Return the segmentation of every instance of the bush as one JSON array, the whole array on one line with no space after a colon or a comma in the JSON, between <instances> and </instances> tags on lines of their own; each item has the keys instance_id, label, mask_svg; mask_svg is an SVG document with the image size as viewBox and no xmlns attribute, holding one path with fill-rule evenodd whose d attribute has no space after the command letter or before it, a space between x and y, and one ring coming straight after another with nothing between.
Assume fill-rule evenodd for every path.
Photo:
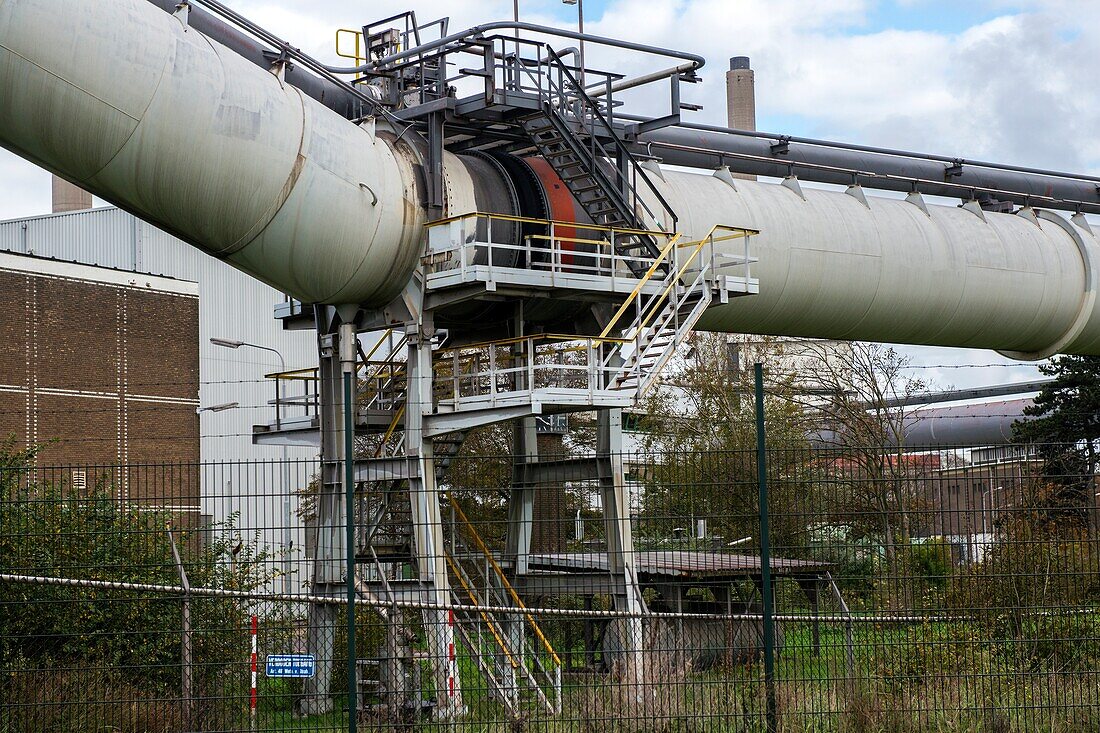
<instances>
[{"instance_id":1,"label":"bush","mask_svg":"<svg viewBox=\"0 0 1100 733\"><path fill-rule=\"evenodd\" d=\"M887 637L887 642L876 657L874 668L883 685L888 691L896 693L921 685L972 674L991 672L993 661L979 631L970 624L925 621L896 633L903 638Z\"/></svg>"},{"instance_id":2,"label":"bush","mask_svg":"<svg viewBox=\"0 0 1100 733\"><path fill-rule=\"evenodd\" d=\"M1100 660L1100 622L1090 610L1100 594L1099 556L1095 543L1075 532L1059 532L1048 526L1038 526L1031 522L1017 521L1007 526L1001 540L988 551L983 561L962 572L946 596L949 607L961 614L972 615L985 636L996 643L995 653L998 659L1021 671L1072 671L1093 669Z\"/></svg>"},{"instance_id":3,"label":"bush","mask_svg":"<svg viewBox=\"0 0 1100 733\"><path fill-rule=\"evenodd\" d=\"M138 732L162 730L161 723L145 714L154 708L180 711L182 598L176 594L22 582L0 583L4 606L0 618L0 700L22 700L37 687L43 709L35 711L5 705L3 715L63 716L66 725L14 729L81 730L82 721L122 720L106 729ZM49 578L179 585L179 579L166 524L182 521L179 513L121 503L109 481L81 494L60 484L35 481L27 465L34 451L15 454L0 444L0 572ZM235 712L247 691L247 674L236 674L248 656L247 622L253 606L245 599L196 597L191 600L194 693L205 700L199 707L204 718L217 717L222 708ZM213 528L205 542L194 528L185 528L174 536L192 586L253 590L273 580L271 556L235 531L233 517L228 524ZM133 701L125 715L112 704L120 700ZM164 725L176 730L168 716Z\"/></svg>"}]
</instances>

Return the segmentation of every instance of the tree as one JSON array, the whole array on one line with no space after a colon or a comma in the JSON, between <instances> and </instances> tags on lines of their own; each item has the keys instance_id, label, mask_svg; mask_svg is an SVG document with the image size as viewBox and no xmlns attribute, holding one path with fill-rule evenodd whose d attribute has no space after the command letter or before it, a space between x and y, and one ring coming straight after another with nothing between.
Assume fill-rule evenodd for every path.
<instances>
[{"instance_id":1,"label":"tree","mask_svg":"<svg viewBox=\"0 0 1100 733\"><path fill-rule=\"evenodd\" d=\"M1054 379L1039 392L1033 404L1025 409L1025 414L1033 419L1015 422L1013 426L1014 438L1017 442L1031 444L1043 462L1042 471L1047 489L1038 497L1048 519L1081 526L1086 523L1092 506L1098 457L1097 446L1100 439L1100 357L1064 355L1038 367L1040 372Z\"/></svg>"},{"instance_id":2,"label":"tree","mask_svg":"<svg viewBox=\"0 0 1100 733\"><path fill-rule=\"evenodd\" d=\"M770 502L773 545L778 553L784 548L805 547L807 489L813 485L803 480L809 465L807 432L809 423L803 409L792 397L797 388L798 374L785 352L789 342L762 336L751 341L713 333L695 333L685 355L669 365L668 375L640 404L641 454L645 456L643 510L640 541L668 541L674 530L702 517L708 519L708 531L730 540L758 536L755 402L753 369L744 367L760 361L765 367L765 414L769 452Z\"/></svg>"},{"instance_id":3,"label":"tree","mask_svg":"<svg viewBox=\"0 0 1100 733\"><path fill-rule=\"evenodd\" d=\"M829 342L806 342L807 359L805 368L813 377L818 395L805 398L805 406L819 414L826 428L820 434L821 440L833 450L840 476L854 479L837 485L845 489L829 501L835 519L840 519L861 534L881 537L891 579L901 579L901 559L898 547L910 547L915 512L922 503L921 482L915 480L914 463L905 455L905 437L915 418L907 405L909 398L927 389L926 382L906 375L910 361L891 347L873 343L854 342L839 348Z\"/></svg>"},{"instance_id":4,"label":"tree","mask_svg":"<svg viewBox=\"0 0 1100 733\"><path fill-rule=\"evenodd\" d=\"M7 676L0 680L0 699L10 693L4 685L35 680L36 670L50 669L60 674L78 673L86 678L94 669L150 699L171 699L180 681L180 600L173 594L11 582L0 584L6 606L0 616L0 654ZM171 509L122 504L109 480L85 490L57 482L43 481L32 464L38 449L16 449L14 439L0 442L0 572L16 575L178 586L179 579L165 525L185 523L185 518ZM263 587L276 577L272 555L254 538L242 537L233 525L235 516L200 539L197 527L186 528L174 535L192 586L251 591ZM196 597L191 604L197 694L211 700L228 700L229 684L222 671L241 655L248 615L256 609L252 602L237 598ZM212 715L217 704L206 705L202 715Z\"/></svg>"}]
</instances>

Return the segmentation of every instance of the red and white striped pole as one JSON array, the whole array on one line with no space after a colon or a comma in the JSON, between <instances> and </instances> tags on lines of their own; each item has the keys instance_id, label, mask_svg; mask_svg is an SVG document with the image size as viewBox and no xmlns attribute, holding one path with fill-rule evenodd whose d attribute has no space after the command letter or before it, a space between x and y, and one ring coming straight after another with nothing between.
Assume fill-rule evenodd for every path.
<instances>
[{"instance_id":1,"label":"red and white striped pole","mask_svg":"<svg viewBox=\"0 0 1100 733\"><path fill-rule=\"evenodd\" d=\"M449 631L448 656L448 693L450 700L450 707L454 707L454 699L456 695L456 682L457 668L456 651L454 637L455 614L453 609L448 609L448 623Z\"/></svg>"},{"instance_id":2,"label":"red and white striped pole","mask_svg":"<svg viewBox=\"0 0 1100 733\"><path fill-rule=\"evenodd\" d=\"M252 615L250 627L251 645L251 658L250 662L251 672L251 679L249 709L250 717L250 731L257 731L257 688L258 666L258 646L257 641L258 619L256 615Z\"/></svg>"}]
</instances>

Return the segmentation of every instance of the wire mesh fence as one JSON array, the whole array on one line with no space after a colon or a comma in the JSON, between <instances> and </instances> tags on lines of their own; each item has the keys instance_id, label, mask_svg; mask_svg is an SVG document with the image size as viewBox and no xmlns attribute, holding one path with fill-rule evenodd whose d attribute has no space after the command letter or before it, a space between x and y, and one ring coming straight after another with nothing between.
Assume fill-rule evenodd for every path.
<instances>
[{"instance_id":1,"label":"wire mesh fence","mask_svg":"<svg viewBox=\"0 0 1100 733\"><path fill-rule=\"evenodd\" d=\"M348 665L346 607L341 547L324 549L344 528L319 526L323 466L313 462L180 465L42 467L9 455L0 477L0 731L347 731L351 715L362 730L764 731L771 697L778 731L1073 731L1100 729L1100 555L1095 476L1070 472L1037 446L1000 451L965 449L918 452L872 448L767 451L775 678L764 680L764 594L756 456L753 450L544 457L538 470L511 457L462 456L451 459L434 496L410 498L404 480L367 476L356 491L356 663ZM627 492L630 536L621 538L605 506L613 491ZM425 501L438 502L439 527L417 529ZM625 486L604 468L622 461ZM353 668L356 695L347 694Z\"/></svg>"}]
</instances>

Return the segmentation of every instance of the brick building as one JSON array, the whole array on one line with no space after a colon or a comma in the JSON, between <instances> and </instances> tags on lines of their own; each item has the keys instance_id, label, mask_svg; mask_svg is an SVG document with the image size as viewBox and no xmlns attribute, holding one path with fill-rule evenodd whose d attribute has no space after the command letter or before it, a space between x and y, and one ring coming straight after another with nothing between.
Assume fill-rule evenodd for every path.
<instances>
[{"instance_id":1,"label":"brick building","mask_svg":"<svg viewBox=\"0 0 1100 733\"><path fill-rule=\"evenodd\" d=\"M53 260L33 256L0 252L0 291L5 293L6 310L0 329L0 436L13 436L17 446L42 445L37 462L41 468L54 467L76 486L108 481L120 500L171 506L198 513L200 480L195 470L162 467L199 462L198 289L192 282Z\"/></svg>"}]
</instances>

